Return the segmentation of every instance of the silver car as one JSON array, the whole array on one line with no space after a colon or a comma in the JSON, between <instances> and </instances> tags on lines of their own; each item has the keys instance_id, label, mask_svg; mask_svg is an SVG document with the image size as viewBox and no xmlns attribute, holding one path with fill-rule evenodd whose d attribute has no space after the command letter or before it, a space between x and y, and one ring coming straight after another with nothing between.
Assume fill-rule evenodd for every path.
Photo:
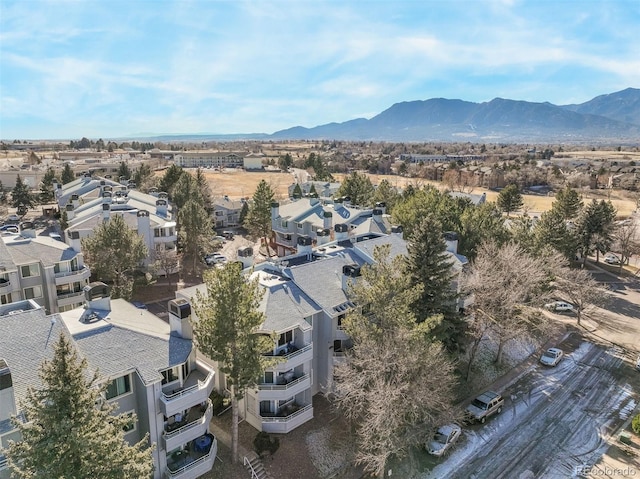
<instances>
[{"instance_id":1,"label":"silver car","mask_svg":"<svg viewBox=\"0 0 640 479\"><path fill-rule=\"evenodd\" d=\"M427 443L426 446L428 453L439 457L445 454L459 438L461 434L461 428L455 424L449 424L439 428L434 436L433 440Z\"/></svg>"},{"instance_id":2,"label":"silver car","mask_svg":"<svg viewBox=\"0 0 640 479\"><path fill-rule=\"evenodd\" d=\"M504 403L503 397L497 393L492 391L488 391L475 398L472 402L465 410L465 414L469 419L477 421L481 423L485 423L486 419L494 414L499 414L502 410Z\"/></svg>"},{"instance_id":3,"label":"silver car","mask_svg":"<svg viewBox=\"0 0 640 479\"><path fill-rule=\"evenodd\" d=\"M563 351L557 348L550 348L544 352L540 358L540 363L547 366L556 366L560 362L563 357Z\"/></svg>"}]
</instances>

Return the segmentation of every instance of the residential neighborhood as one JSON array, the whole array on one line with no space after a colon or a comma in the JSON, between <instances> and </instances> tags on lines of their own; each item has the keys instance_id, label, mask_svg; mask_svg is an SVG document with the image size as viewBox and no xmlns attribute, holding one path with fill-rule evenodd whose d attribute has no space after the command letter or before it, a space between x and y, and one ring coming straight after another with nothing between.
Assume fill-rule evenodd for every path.
<instances>
[{"instance_id":1,"label":"residential neighborhood","mask_svg":"<svg viewBox=\"0 0 640 479\"><path fill-rule=\"evenodd\" d=\"M38 185L52 194L45 211L34 199L40 187L24 187L20 174L16 174L0 242L0 375L2 379L0 429L0 477L11 477L10 443L20 440L29 421L24 408L30 391L44 387L37 369L55 357L58 337L66 337L100 379L94 387L116 417L134 417L122 432L125 445L147 444L154 477L284 477L358 477L394 470L407 477L468 477L474 470L489 471L489 462L478 450L480 435L500 449L500 436L516 434L520 423L511 414L530 418L531 434L541 434L544 413L574 417L555 402L547 407L534 392L530 403L522 402L529 387L561 396L553 381L562 377L568 394L582 389L585 376L598 363L617 373L599 380L627 392L612 395L592 424L622 433L629 428L637 394L638 318L637 204L612 183L607 185L609 195L597 195L598 187L547 184L543 195L505 175L503 184L464 179L474 166L455 167L445 160L418 155L402 159L414 167L422 162L445 167L439 183L407 182L391 187L402 176L373 176L357 170L340 176L341 181L310 181L302 163L276 174L288 180L273 187L259 175L254 192L221 189L222 180L273 173L237 172L237 165L199 164L205 158L241 158L242 153L190 155L150 150L151 159L115 160L118 167L75 171L65 162L49 168L50 183ZM257 322L247 331L261 346L245 345L259 364L259 373L238 392L234 370L218 353L209 329L227 307L230 315L241 298L211 294L236 274L254 289L245 299ZM364 406L366 398L392 396L405 387L427 416L378 430L380 406ZM363 381L394 357L403 368L409 357L427 358L414 364L407 383L400 372L357 386L362 396L353 404L348 403L356 366ZM124 244L138 244L140 253L126 271L110 271L107 263L92 264L98 256L92 247L111 251L114 266ZM335 419L354 428L342 454L324 465L313 455L342 443L329 423ZM295 441L323 433L327 439L294 468L286 468ZM580 460L596 468L617 445L613 431ZM546 453L537 447L521 462L505 460L501 468L522 473ZM373 432L395 438L394 448L374 452ZM562 469L582 467L583 462L554 456L549 464ZM281 445L269 454L255 444L260 434ZM105 231L116 217L124 227L111 240ZM588 433L561 433L556 440L578 441ZM435 403L418 391L442 387ZM464 411L471 404L482 404L470 421ZM400 397L394 403L398 411L412 406ZM622 334L601 318L607 316L622 327ZM439 376L420 373L438 364ZM419 427L417 435L403 435L407 427ZM460 162L484 160L459 155ZM266 166L267 155L252 155ZM447 438L427 439L447 430ZM553 362L544 358L555 350Z\"/></svg>"}]
</instances>

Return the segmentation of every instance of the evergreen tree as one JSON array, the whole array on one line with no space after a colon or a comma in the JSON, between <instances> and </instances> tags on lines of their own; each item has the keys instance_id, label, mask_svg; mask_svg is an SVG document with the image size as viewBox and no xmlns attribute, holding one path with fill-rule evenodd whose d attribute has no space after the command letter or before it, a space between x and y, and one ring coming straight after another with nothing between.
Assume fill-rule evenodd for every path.
<instances>
[{"instance_id":1,"label":"evergreen tree","mask_svg":"<svg viewBox=\"0 0 640 479\"><path fill-rule=\"evenodd\" d=\"M274 201L275 196L271 187L265 180L261 180L256 189L253 196L253 200L246 218L244 224L249 230L253 234L257 237L262 238L264 245L269 256L269 237L271 233L271 205Z\"/></svg>"},{"instance_id":2,"label":"evergreen tree","mask_svg":"<svg viewBox=\"0 0 640 479\"><path fill-rule=\"evenodd\" d=\"M459 206L461 227L459 237L458 252L464 255L471 260L475 258L479 247L481 243L491 240L495 242L499 245L505 244L509 239L509 233L505 226L503 218L495 203L491 202L481 204L476 206L470 203L465 206ZM458 198L457 201L463 200Z\"/></svg>"},{"instance_id":3,"label":"evergreen tree","mask_svg":"<svg viewBox=\"0 0 640 479\"><path fill-rule=\"evenodd\" d=\"M213 227L211 217L207 212L202 205L201 199L199 195L194 198L187 201L179 210L178 214L179 238L186 261L192 260L192 272L196 270L197 262L202 253L208 252L212 238Z\"/></svg>"},{"instance_id":4,"label":"evergreen tree","mask_svg":"<svg viewBox=\"0 0 640 479\"><path fill-rule=\"evenodd\" d=\"M17 175L15 185L12 191L12 206L17 207L21 204L28 208L32 207L34 203L32 195L31 195L29 186L21 179L20 175Z\"/></svg>"},{"instance_id":5,"label":"evergreen tree","mask_svg":"<svg viewBox=\"0 0 640 479\"><path fill-rule=\"evenodd\" d=\"M293 160L290 154L288 153L283 156L281 156L278 160L278 166L281 170L286 171L293 165Z\"/></svg>"},{"instance_id":6,"label":"evergreen tree","mask_svg":"<svg viewBox=\"0 0 640 479\"><path fill-rule=\"evenodd\" d=\"M411 308L418 322L427 321L430 325L431 333L434 339L443 343L448 350L453 351L457 350L464 333L463 322L456 311L456 304L457 292L452 289L452 284L457 284L454 280L453 263L451 258L446 252L446 245L442 232L442 228L433 215L426 215L420 222L414 230L407 244L408 255L407 264L407 270L412 286L422 286L422 291Z\"/></svg>"},{"instance_id":7,"label":"evergreen tree","mask_svg":"<svg viewBox=\"0 0 640 479\"><path fill-rule=\"evenodd\" d=\"M0 204L4 204L7 202L7 198L8 196L3 186L1 180L0 182Z\"/></svg>"},{"instance_id":8,"label":"evergreen tree","mask_svg":"<svg viewBox=\"0 0 640 479\"><path fill-rule=\"evenodd\" d=\"M399 201L400 196L396 188L392 186L388 180L383 179L379 184L375 190L373 198L373 203L383 202L386 206L386 213L391 214L395 205Z\"/></svg>"},{"instance_id":9,"label":"evergreen tree","mask_svg":"<svg viewBox=\"0 0 640 479\"><path fill-rule=\"evenodd\" d=\"M583 207L583 202L577 192L571 187L567 186L567 187L557 192L552 208L558 211L558 212L564 220L568 220L576 218L582 209Z\"/></svg>"},{"instance_id":10,"label":"evergreen tree","mask_svg":"<svg viewBox=\"0 0 640 479\"><path fill-rule=\"evenodd\" d=\"M247 201L243 201L243 202L239 215L239 224L244 227L244 223L249 211L249 206Z\"/></svg>"},{"instance_id":11,"label":"evergreen tree","mask_svg":"<svg viewBox=\"0 0 640 479\"><path fill-rule=\"evenodd\" d=\"M92 273L99 280L112 283L112 298L122 297L129 300L133 292L133 283L131 276L134 270L139 267L142 260L147 256L148 252L143 238L134 230L129 228L121 214L113 214L109 220L101 223L93 232L92 236L82 239L82 249L86 263L90 266Z\"/></svg>"},{"instance_id":12,"label":"evergreen tree","mask_svg":"<svg viewBox=\"0 0 640 479\"><path fill-rule=\"evenodd\" d=\"M190 173L185 171L180 176L172 188L172 200L178 211L190 200L194 200L204 207L204 202L195 177Z\"/></svg>"},{"instance_id":13,"label":"evergreen tree","mask_svg":"<svg viewBox=\"0 0 640 479\"><path fill-rule=\"evenodd\" d=\"M153 173L149 165L143 162L134 173L132 178L135 183L137 188L140 189L145 185L153 175Z\"/></svg>"},{"instance_id":14,"label":"evergreen tree","mask_svg":"<svg viewBox=\"0 0 640 479\"><path fill-rule=\"evenodd\" d=\"M374 188L368 176L354 171L353 173L345 178L336 194L337 197L350 197L351 204L355 206L368 207L373 206Z\"/></svg>"},{"instance_id":15,"label":"evergreen tree","mask_svg":"<svg viewBox=\"0 0 640 479\"><path fill-rule=\"evenodd\" d=\"M126 178L127 180L131 178L132 174L130 169L128 165L125 161L122 161L119 166L117 174L118 175L118 179L122 177Z\"/></svg>"},{"instance_id":16,"label":"evergreen tree","mask_svg":"<svg viewBox=\"0 0 640 479\"><path fill-rule=\"evenodd\" d=\"M195 178L196 184L198 188L200 195L202 199L202 205L207 212L207 213L212 214L213 212L213 201L212 196L211 189L202 168L197 168Z\"/></svg>"},{"instance_id":17,"label":"evergreen tree","mask_svg":"<svg viewBox=\"0 0 640 479\"><path fill-rule=\"evenodd\" d=\"M315 184L312 183L309 192L309 197L314 198L318 198L319 196L316 190Z\"/></svg>"},{"instance_id":18,"label":"evergreen tree","mask_svg":"<svg viewBox=\"0 0 640 479\"><path fill-rule=\"evenodd\" d=\"M507 213L507 216L510 216L510 213L522 208L523 204L523 199L517 185L511 184L502 189L497 199L498 206L502 211Z\"/></svg>"},{"instance_id":19,"label":"evergreen tree","mask_svg":"<svg viewBox=\"0 0 640 479\"><path fill-rule=\"evenodd\" d=\"M54 199L53 182L58 181L54 171L52 167L49 167L46 172L41 182L41 188L40 197L42 202L47 203Z\"/></svg>"},{"instance_id":20,"label":"evergreen tree","mask_svg":"<svg viewBox=\"0 0 640 479\"><path fill-rule=\"evenodd\" d=\"M584 264L588 255L595 252L597 262L599 259L599 254L604 253L609 250L613 242L614 226L616 211L610 201L601 200L600 202L594 199L587 205L578 221L577 232L579 249L581 250Z\"/></svg>"},{"instance_id":21,"label":"evergreen tree","mask_svg":"<svg viewBox=\"0 0 640 479\"><path fill-rule=\"evenodd\" d=\"M302 190L298 182L294 187L292 194L292 198L294 199L298 199L302 198Z\"/></svg>"},{"instance_id":22,"label":"evergreen tree","mask_svg":"<svg viewBox=\"0 0 640 479\"><path fill-rule=\"evenodd\" d=\"M174 164L172 164L165 172L160 182L159 189L161 191L168 193L170 198L172 198L173 188L184 171L182 168Z\"/></svg>"},{"instance_id":23,"label":"evergreen tree","mask_svg":"<svg viewBox=\"0 0 640 479\"><path fill-rule=\"evenodd\" d=\"M543 213L534 228L534 240L535 250L539 252L543 251L548 245L566 257L567 260L571 261L575 258L578 247L578 239L574 231L568 226L561 209L553 207L552 209Z\"/></svg>"},{"instance_id":24,"label":"evergreen tree","mask_svg":"<svg viewBox=\"0 0 640 479\"><path fill-rule=\"evenodd\" d=\"M14 421L22 436L22 441L10 443L7 453L10 468L14 476L21 479L48 478L82 479L87 478L111 479L151 477L153 472L152 451L148 444L148 434L139 442L131 446L124 441L124 429L136 418L127 414L113 415L116 405L105 401L101 398L101 389L97 387L98 379L97 373L88 379L86 360L80 358L69 339L62 333L54 347L52 360L43 362L40 371L42 387L38 389L29 389L23 406L28 422Z\"/></svg>"},{"instance_id":25,"label":"evergreen tree","mask_svg":"<svg viewBox=\"0 0 640 479\"><path fill-rule=\"evenodd\" d=\"M232 414L232 461L236 463L238 455L238 401L243 398L246 389L254 386L268 364L263 353L273 348L273 342L269 336L255 334L257 329L263 324L265 318L259 307L263 292L257 280L248 280L241 274L242 266L239 262L225 264L224 268L207 270L203 276L206 289L206 293L197 292L193 305L198 320L194 324L194 340L199 350L212 360L216 362L221 373L225 375L227 386L231 392Z\"/></svg>"},{"instance_id":26,"label":"evergreen tree","mask_svg":"<svg viewBox=\"0 0 640 479\"><path fill-rule=\"evenodd\" d=\"M71 167L69 163L66 163L61 174L61 180L63 185L71 182L75 180L75 174Z\"/></svg>"}]
</instances>

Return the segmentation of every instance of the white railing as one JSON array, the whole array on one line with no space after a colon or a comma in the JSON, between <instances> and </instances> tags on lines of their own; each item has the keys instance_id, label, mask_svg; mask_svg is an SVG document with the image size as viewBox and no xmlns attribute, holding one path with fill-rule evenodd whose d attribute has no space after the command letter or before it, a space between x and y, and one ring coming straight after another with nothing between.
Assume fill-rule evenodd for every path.
<instances>
[{"instance_id":1,"label":"white railing","mask_svg":"<svg viewBox=\"0 0 640 479\"><path fill-rule=\"evenodd\" d=\"M170 439L176 436L193 428L201 425L207 421L207 413L212 411L212 404L211 400L208 400L207 408L203 416L177 429L173 430L169 432L162 432L166 439Z\"/></svg>"},{"instance_id":2,"label":"white railing","mask_svg":"<svg viewBox=\"0 0 640 479\"><path fill-rule=\"evenodd\" d=\"M165 401L169 402L180 398L195 391L206 388L209 383L213 380L214 372L210 370L207 376L204 381L200 380L194 385L188 388L183 389L170 394L162 393L163 398L164 397Z\"/></svg>"},{"instance_id":3,"label":"white railing","mask_svg":"<svg viewBox=\"0 0 640 479\"><path fill-rule=\"evenodd\" d=\"M189 471L206 462L210 460L213 452L214 455L217 454L217 448L216 439L214 438L209 451L207 454L190 463L183 466L180 469L173 471L167 468L167 473L168 477L173 478L177 478L184 473Z\"/></svg>"},{"instance_id":4,"label":"white railing","mask_svg":"<svg viewBox=\"0 0 640 479\"><path fill-rule=\"evenodd\" d=\"M84 266L76 270L70 271L64 271L58 272L54 274L55 278L59 278L74 275L80 274L86 271L88 271L88 266Z\"/></svg>"},{"instance_id":5,"label":"white railing","mask_svg":"<svg viewBox=\"0 0 640 479\"><path fill-rule=\"evenodd\" d=\"M245 456L244 457L244 465L249 467L251 474L252 479L258 479L258 477L257 472L256 472L251 464L250 460Z\"/></svg>"},{"instance_id":6,"label":"white railing","mask_svg":"<svg viewBox=\"0 0 640 479\"><path fill-rule=\"evenodd\" d=\"M286 384L280 385L267 383L259 384L259 388L262 390L285 390L289 389L302 382L309 378L309 374L304 374L304 375Z\"/></svg>"},{"instance_id":7,"label":"white railing","mask_svg":"<svg viewBox=\"0 0 640 479\"><path fill-rule=\"evenodd\" d=\"M311 350L313 345L312 346L312 343L298 350L284 356L279 356L283 358L284 358L285 362L304 353Z\"/></svg>"},{"instance_id":8,"label":"white railing","mask_svg":"<svg viewBox=\"0 0 640 479\"><path fill-rule=\"evenodd\" d=\"M69 298L77 296L80 296L84 294L84 293L81 289L81 291L74 292L57 295L57 300Z\"/></svg>"},{"instance_id":9,"label":"white railing","mask_svg":"<svg viewBox=\"0 0 640 479\"><path fill-rule=\"evenodd\" d=\"M264 416L260 416L263 422L277 422L281 423L290 421L296 417L312 409L314 407L310 404L286 416L277 417L275 416L270 416L266 417Z\"/></svg>"}]
</instances>

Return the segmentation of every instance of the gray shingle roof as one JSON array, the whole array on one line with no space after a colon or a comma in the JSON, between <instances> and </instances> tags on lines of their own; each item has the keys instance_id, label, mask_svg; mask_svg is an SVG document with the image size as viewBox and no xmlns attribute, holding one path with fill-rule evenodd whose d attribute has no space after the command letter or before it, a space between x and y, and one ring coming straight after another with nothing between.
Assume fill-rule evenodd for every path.
<instances>
[{"instance_id":1,"label":"gray shingle roof","mask_svg":"<svg viewBox=\"0 0 640 479\"><path fill-rule=\"evenodd\" d=\"M34 238L25 238L18 236L3 238L10 256L14 264L19 265L41 262L46 266L50 266L62 261L69 261L78 255L72 248L65 243L51 238L47 236L37 236Z\"/></svg>"}]
</instances>

